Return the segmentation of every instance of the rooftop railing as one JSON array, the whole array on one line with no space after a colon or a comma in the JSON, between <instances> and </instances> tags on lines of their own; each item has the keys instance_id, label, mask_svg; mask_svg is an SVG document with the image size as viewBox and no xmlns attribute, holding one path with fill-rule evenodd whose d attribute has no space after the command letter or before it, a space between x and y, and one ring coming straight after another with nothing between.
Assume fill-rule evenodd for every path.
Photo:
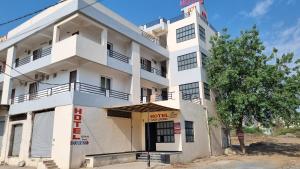
<instances>
[{"instance_id":1,"label":"rooftop railing","mask_svg":"<svg viewBox=\"0 0 300 169\"><path fill-rule=\"evenodd\" d=\"M129 57L125 55L124 55L112 50L108 50L107 53L108 56L110 57L126 63L129 63Z\"/></svg>"},{"instance_id":2,"label":"rooftop railing","mask_svg":"<svg viewBox=\"0 0 300 169\"><path fill-rule=\"evenodd\" d=\"M186 13L184 14L182 14L170 19L169 18L170 23L173 23L181 20L186 18L190 17L190 15Z\"/></svg>"},{"instance_id":3,"label":"rooftop railing","mask_svg":"<svg viewBox=\"0 0 300 169\"><path fill-rule=\"evenodd\" d=\"M164 23L167 23L167 19L163 18L160 19L157 19L145 24L147 28L152 27L152 26L160 24L161 19Z\"/></svg>"},{"instance_id":4,"label":"rooftop railing","mask_svg":"<svg viewBox=\"0 0 300 169\"><path fill-rule=\"evenodd\" d=\"M49 88L38 91L25 94L17 96L18 97L11 98L11 104L14 104L21 103L33 100L36 100L51 96L68 92L73 91L78 91L78 92L91 94L100 95L108 97L115 98L123 100L129 100L129 98L130 94L127 93L114 90L102 88L100 87L84 83L77 82L75 83L68 83Z\"/></svg>"}]
</instances>

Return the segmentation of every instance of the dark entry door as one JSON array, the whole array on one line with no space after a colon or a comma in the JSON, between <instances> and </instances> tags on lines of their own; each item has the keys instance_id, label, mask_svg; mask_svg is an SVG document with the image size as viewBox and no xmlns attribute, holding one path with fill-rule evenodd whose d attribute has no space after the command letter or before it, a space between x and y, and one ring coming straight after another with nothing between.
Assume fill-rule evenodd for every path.
<instances>
[{"instance_id":1,"label":"dark entry door","mask_svg":"<svg viewBox=\"0 0 300 169\"><path fill-rule=\"evenodd\" d=\"M32 82L29 86L29 92L30 98L28 99L32 100L36 98L37 92L37 84L35 81L33 84Z\"/></svg>"},{"instance_id":2,"label":"dark entry door","mask_svg":"<svg viewBox=\"0 0 300 169\"><path fill-rule=\"evenodd\" d=\"M145 126L145 135L146 145L145 143L146 147L146 151L156 151L156 141L157 137L156 128L156 123L146 123ZM149 132L147 131L149 130ZM149 133L149 135L147 134ZM148 128L149 126L149 129Z\"/></svg>"}]
</instances>

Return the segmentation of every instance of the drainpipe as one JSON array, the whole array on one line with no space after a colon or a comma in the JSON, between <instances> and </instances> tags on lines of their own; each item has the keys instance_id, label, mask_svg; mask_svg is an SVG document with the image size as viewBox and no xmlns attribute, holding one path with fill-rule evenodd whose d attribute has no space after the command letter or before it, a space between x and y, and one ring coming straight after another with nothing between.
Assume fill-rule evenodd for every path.
<instances>
[{"instance_id":1,"label":"drainpipe","mask_svg":"<svg viewBox=\"0 0 300 169\"><path fill-rule=\"evenodd\" d=\"M147 161L147 166L150 167L151 165L150 151L149 153L150 149L150 127L149 123L150 125L149 120L149 116L150 116L149 112L147 112L148 116L147 122L148 120L147 128L147 132L148 144L147 155L148 163Z\"/></svg>"},{"instance_id":2,"label":"drainpipe","mask_svg":"<svg viewBox=\"0 0 300 169\"><path fill-rule=\"evenodd\" d=\"M208 121L208 113L207 108L204 108L207 122L206 125L207 123L208 135L208 140L209 144L208 147L209 145L210 156L214 155L212 153L211 137L211 133Z\"/></svg>"}]
</instances>

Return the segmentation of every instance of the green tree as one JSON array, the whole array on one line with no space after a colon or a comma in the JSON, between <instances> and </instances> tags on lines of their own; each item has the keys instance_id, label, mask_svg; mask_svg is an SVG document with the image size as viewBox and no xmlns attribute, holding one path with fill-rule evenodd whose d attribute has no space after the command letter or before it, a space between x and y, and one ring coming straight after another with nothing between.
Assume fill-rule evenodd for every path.
<instances>
[{"instance_id":1,"label":"green tree","mask_svg":"<svg viewBox=\"0 0 300 169\"><path fill-rule=\"evenodd\" d=\"M207 70L210 87L216 92L217 109L219 117L223 124L232 129L236 130L238 135L243 135L243 123L251 124L257 122L266 127L271 127L279 120L283 122L286 126L295 125L299 122L299 114L297 110L300 104L299 95L300 97L299 61L293 62L293 54L291 53L277 57L277 51L275 48L270 55L265 55L265 48L259 36L258 29L254 26L251 30L241 31L240 36L232 39L225 28L220 36L213 37L211 41L212 46L211 53L211 57L208 58ZM243 153L245 153L244 137L239 137L240 146Z\"/></svg>"}]
</instances>

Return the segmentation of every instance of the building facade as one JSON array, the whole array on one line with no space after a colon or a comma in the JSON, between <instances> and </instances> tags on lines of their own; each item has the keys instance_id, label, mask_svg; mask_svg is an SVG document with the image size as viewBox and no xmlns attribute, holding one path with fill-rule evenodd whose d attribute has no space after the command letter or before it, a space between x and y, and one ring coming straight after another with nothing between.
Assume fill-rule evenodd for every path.
<instances>
[{"instance_id":1,"label":"building facade","mask_svg":"<svg viewBox=\"0 0 300 169\"><path fill-rule=\"evenodd\" d=\"M202 1L183 2L182 14L174 19L160 19L139 27L134 25L101 4L91 0L67 0L47 9L9 32L5 41L0 43L0 67L2 71L0 75L1 101L0 124L1 162L13 165L23 164L40 168L78 168L82 166L99 166L114 162L133 161L138 157L142 157L144 152L149 151L168 155L170 162L187 162L200 157L222 154L227 142L225 135L221 127L213 127L208 124L208 118L216 115L214 96L207 83L205 68L205 58L209 56L210 43L209 39L217 33L208 22L206 12ZM116 161L104 160L113 156L117 156Z\"/></svg>"}]
</instances>

